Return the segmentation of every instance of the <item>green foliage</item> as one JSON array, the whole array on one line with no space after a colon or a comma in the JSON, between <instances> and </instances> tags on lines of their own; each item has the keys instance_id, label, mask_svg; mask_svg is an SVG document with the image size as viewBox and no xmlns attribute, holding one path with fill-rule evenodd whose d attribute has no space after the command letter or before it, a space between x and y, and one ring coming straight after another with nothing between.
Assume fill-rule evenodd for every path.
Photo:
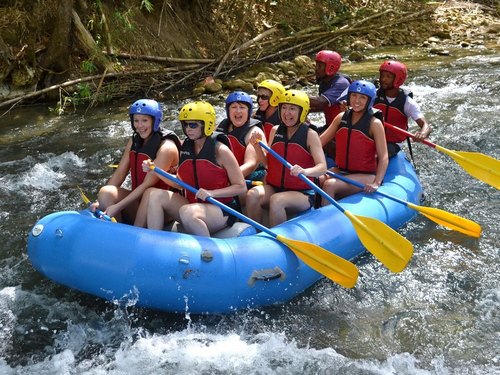
<instances>
[{"instance_id":1,"label":"green foliage","mask_svg":"<svg viewBox=\"0 0 500 375\"><path fill-rule=\"evenodd\" d=\"M141 0L140 10L141 8L141 11L144 7L148 13L152 13L154 7L153 6L152 2L149 0Z\"/></svg>"},{"instance_id":2,"label":"green foliage","mask_svg":"<svg viewBox=\"0 0 500 375\"><path fill-rule=\"evenodd\" d=\"M77 106L90 101L92 97L92 92L91 87L87 84L77 84L77 90L71 94L67 91L61 88L60 87L59 94L59 101L57 102L55 107L49 107L49 111L59 116L63 115L72 105L74 110L75 110Z\"/></svg>"},{"instance_id":3,"label":"green foliage","mask_svg":"<svg viewBox=\"0 0 500 375\"><path fill-rule=\"evenodd\" d=\"M92 61L88 60L84 60L83 62L82 60L81 67L82 71L86 73L93 73L97 71L97 67L96 66Z\"/></svg>"},{"instance_id":4,"label":"green foliage","mask_svg":"<svg viewBox=\"0 0 500 375\"><path fill-rule=\"evenodd\" d=\"M134 24L131 20L131 15L132 11L130 9L125 12L122 13L118 11L115 11L113 16L118 22L124 24L125 28L131 31L133 31L135 28Z\"/></svg>"}]
</instances>

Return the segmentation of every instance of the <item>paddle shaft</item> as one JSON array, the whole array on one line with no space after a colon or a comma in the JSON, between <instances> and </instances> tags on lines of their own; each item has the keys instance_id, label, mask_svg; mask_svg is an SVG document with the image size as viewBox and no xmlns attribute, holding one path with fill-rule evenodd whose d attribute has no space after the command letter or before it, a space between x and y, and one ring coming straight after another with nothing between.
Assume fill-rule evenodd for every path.
<instances>
[{"instance_id":1,"label":"paddle shaft","mask_svg":"<svg viewBox=\"0 0 500 375\"><path fill-rule=\"evenodd\" d=\"M327 175L334 177L347 183L358 187L362 189L364 189L364 185L361 183L357 181L348 178L340 174L335 173L331 171L327 171ZM396 197L382 192L378 190L375 190L374 193L385 197L394 201L402 204L408 206L408 202L407 202Z\"/></svg>"},{"instance_id":2,"label":"paddle shaft","mask_svg":"<svg viewBox=\"0 0 500 375\"><path fill-rule=\"evenodd\" d=\"M322 189L309 179L302 173L297 176L309 185L313 189L343 213L351 222L361 242L367 250L373 254L378 259L389 269L394 272L400 272L406 267L413 253L413 245L406 239L382 222L373 218L367 217L357 216L346 210L331 197ZM284 165L289 169L293 166L263 142L259 142L260 146L265 149Z\"/></svg>"},{"instance_id":3,"label":"paddle shaft","mask_svg":"<svg viewBox=\"0 0 500 375\"><path fill-rule=\"evenodd\" d=\"M395 126L389 123L385 122L383 123L386 128L387 128L405 135L408 137L415 139L416 138L415 135L401 128ZM433 148L437 148L437 145L425 139L420 142Z\"/></svg>"},{"instance_id":4,"label":"paddle shaft","mask_svg":"<svg viewBox=\"0 0 500 375\"><path fill-rule=\"evenodd\" d=\"M299 174L298 177L309 185L313 189L322 196L343 213L346 213L345 209L324 191L320 188L313 182L307 177L303 174ZM290 170L293 166L285 159L275 151L271 149L271 148L261 141L259 141L260 146L270 153L278 160Z\"/></svg>"},{"instance_id":5,"label":"paddle shaft","mask_svg":"<svg viewBox=\"0 0 500 375\"><path fill-rule=\"evenodd\" d=\"M91 212L98 218L102 218L106 220L107 221L116 222L116 219L113 218L103 212L103 211L96 208L94 212ZM83 190L79 187L77 188L81 191L80 192L82 199L87 206L89 208L90 208L91 202L89 198L84 194Z\"/></svg>"},{"instance_id":6,"label":"paddle shaft","mask_svg":"<svg viewBox=\"0 0 500 375\"><path fill-rule=\"evenodd\" d=\"M229 213L237 217L241 220L246 222L251 225L277 239L277 234L276 234L264 226L259 223L235 210L223 203L212 197L207 197L207 201L215 205ZM154 171L160 175L176 183L194 194L196 194L198 190L192 186L170 174L157 167L154 167Z\"/></svg>"},{"instance_id":7,"label":"paddle shaft","mask_svg":"<svg viewBox=\"0 0 500 375\"><path fill-rule=\"evenodd\" d=\"M500 190L500 161L496 159L478 152L454 151L438 145L424 139L421 142L449 156L463 168L468 173L472 176ZM390 129L410 137L415 138L414 135L402 129L388 123L384 123L384 126Z\"/></svg>"}]
</instances>

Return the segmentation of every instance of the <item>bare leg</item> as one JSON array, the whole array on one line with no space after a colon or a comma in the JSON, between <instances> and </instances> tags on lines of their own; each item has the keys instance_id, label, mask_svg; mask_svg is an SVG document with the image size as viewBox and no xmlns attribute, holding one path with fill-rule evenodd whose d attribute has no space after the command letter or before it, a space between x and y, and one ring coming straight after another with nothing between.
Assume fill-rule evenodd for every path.
<instances>
[{"instance_id":1,"label":"bare leg","mask_svg":"<svg viewBox=\"0 0 500 375\"><path fill-rule=\"evenodd\" d=\"M149 200L149 197L151 193L155 188L148 188L143 194L138 208L137 211L134 223L134 226L145 228L147 227L147 212Z\"/></svg>"},{"instance_id":2,"label":"bare leg","mask_svg":"<svg viewBox=\"0 0 500 375\"><path fill-rule=\"evenodd\" d=\"M150 192L148 199L147 220L147 228L152 229L163 230L165 222L165 215L181 222L179 212L179 211L182 206L188 203L187 199L175 192L159 189L155 189Z\"/></svg>"},{"instance_id":3,"label":"bare leg","mask_svg":"<svg viewBox=\"0 0 500 375\"><path fill-rule=\"evenodd\" d=\"M228 217L223 215L222 209L212 204L196 203L192 204L184 205L180 210L181 223L187 232L195 235L206 236L210 236L210 234L222 229L226 226Z\"/></svg>"},{"instance_id":4,"label":"bare leg","mask_svg":"<svg viewBox=\"0 0 500 375\"><path fill-rule=\"evenodd\" d=\"M323 183L323 190L330 196L335 199L339 199L353 194L361 191L361 189L355 186L334 178L330 178ZM362 183L363 184L369 183L373 181L374 175L368 174L361 174L352 174L348 175L349 178ZM329 203L326 199L322 198L322 206L328 205Z\"/></svg>"},{"instance_id":5,"label":"bare leg","mask_svg":"<svg viewBox=\"0 0 500 375\"><path fill-rule=\"evenodd\" d=\"M269 223L271 227L273 227L286 221L287 219L287 214L293 214L304 211L310 208L309 197L301 192L293 191L283 191L285 192L276 193L271 196L269 205L270 207L270 214Z\"/></svg>"},{"instance_id":6,"label":"bare leg","mask_svg":"<svg viewBox=\"0 0 500 375\"><path fill-rule=\"evenodd\" d=\"M99 209L104 211L110 206L120 201L130 194L132 191L111 185L104 185L99 191L98 195ZM120 223L123 219L121 213L115 217Z\"/></svg>"},{"instance_id":7,"label":"bare leg","mask_svg":"<svg viewBox=\"0 0 500 375\"><path fill-rule=\"evenodd\" d=\"M247 216L260 223L264 222L263 221L263 215L264 211L269 205L269 200L270 196L274 193L274 189L269 185L264 185L262 186L257 186L251 189L247 193L246 200L246 204Z\"/></svg>"}]
</instances>

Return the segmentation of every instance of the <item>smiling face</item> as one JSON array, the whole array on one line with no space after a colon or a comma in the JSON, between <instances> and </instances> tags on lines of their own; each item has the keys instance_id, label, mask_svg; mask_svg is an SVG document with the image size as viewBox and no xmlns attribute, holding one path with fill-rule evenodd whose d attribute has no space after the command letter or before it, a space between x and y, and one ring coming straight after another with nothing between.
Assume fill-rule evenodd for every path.
<instances>
[{"instance_id":1,"label":"smiling face","mask_svg":"<svg viewBox=\"0 0 500 375\"><path fill-rule=\"evenodd\" d=\"M244 125L249 119L249 109L247 105L240 102L234 102L229 105L228 109L229 113L229 118L234 127L240 127Z\"/></svg>"},{"instance_id":2,"label":"smiling face","mask_svg":"<svg viewBox=\"0 0 500 375\"><path fill-rule=\"evenodd\" d=\"M145 140L147 139L152 135L153 131L153 122L154 120L152 116L139 114L134 114L133 117L133 121L134 127L137 133L141 138Z\"/></svg>"},{"instance_id":3,"label":"smiling face","mask_svg":"<svg viewBox=\"0 0 500 375\"><path fill-rule=\"evenodd\" d=\"M280 105L280 115L282 123L289 128L298 124L302 108L294 104L290 104L284 103Z\"/></svg>"},{"instance_id":4,"label":"smiling face","mask_svg":"<svg viewBox=\"0 0 500 375\"><path fill-rule=\"evenodd\" d=\"M366 95L354 92L355 93L351 93L349 99L349 103L351 107L354 112L359 112L364 111L367 107L370 98Z\"/></svg>"}]
</instances>

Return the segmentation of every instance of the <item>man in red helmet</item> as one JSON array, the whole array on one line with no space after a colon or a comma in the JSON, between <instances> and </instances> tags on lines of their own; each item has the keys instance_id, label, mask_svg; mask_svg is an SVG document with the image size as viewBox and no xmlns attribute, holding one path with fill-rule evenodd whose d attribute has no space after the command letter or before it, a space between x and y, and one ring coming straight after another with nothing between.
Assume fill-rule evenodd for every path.
<instances>
[{"instance_id":1,"label":"man in red helmet","mask_svg":"<svg viewBox=\"0 0 500 375\"><path fill-rule=\"evenodd\" d=\"M338 72L342 61L340 54L336 52L328 50L322 50L317 53L315 58L316 64L315 73L317 82L319 86L319 96L309 96L311 108L309 112L324 112L326 121L326 126L329 126L337 114L341 112L341 108L337 101L342 92L347 89L350 83L348 78Z\"/></svg>"},{"instance_id":2,"label":"man in red helmet","mask_svg":"<svg viewBox=\"0 0 500 375\"><path fill-rule=\"evenodd\" d=\"M339 53L329 50L322 50L317 53L315 58L316 64L315 70L316 80L319 86L319 92L318 96L309 96L310 104L310 112L323 112L325 116L325 123L323 129L320 128L320 132L324 131L331 124L333 120L339 113L343 111L338 101L338 99L344 91L349 87L350 79L346 76L337 72L341 65L342 59ZM333 147L334 143L332 141L329 148L325 147L325 152L327 156L333 159L335 154Z\"/></svg>"},{"instance_id":3,"label":"man in red helmet","mask_svg":"<svg viewBox=\"0 0 500 375\"><path fill-rule=\"evenodd\" d=\"M384 116L384 121L405 130L408 130L408 121L410 117L417 123L420 128L414 135L417 142L426 139L432 131L429 125L422 114L420 107L412 97L412 93L404 90L400 88L407 77L407 68L403 63L393 60L389 60L382 63L379 69L379 75L380 87L377 91L377 96L375 100L374 108L381 110ZM406 136L395 131L386 128L386 135L389 157L396 155L401 148L401 144L406 138ZM410 155L412 154L411 145L408 141Z\"/></svg>"}]
</instances>

